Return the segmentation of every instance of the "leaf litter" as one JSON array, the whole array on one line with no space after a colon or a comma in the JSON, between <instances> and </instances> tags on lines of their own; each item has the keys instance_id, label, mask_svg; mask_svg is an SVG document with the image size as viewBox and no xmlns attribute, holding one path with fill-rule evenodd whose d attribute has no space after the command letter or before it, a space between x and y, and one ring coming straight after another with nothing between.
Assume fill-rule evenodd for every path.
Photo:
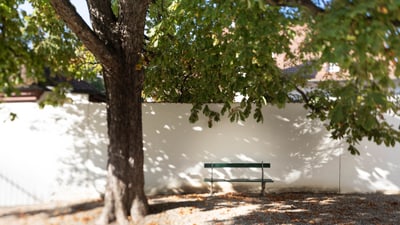
<instances>
[{"instance_id":1,"label":"leaf litter","mask_svg":"<svg viewBox=\"0 0 400 225\"><path fill-rule=\"evenodd\" d=\"M218 193L212 196L208 194L164 195L149 197L150 209L149 215L145 217L141 224L150 225L170 225L235 224L251 225L264 224L360 224L397 224L400 219L400 195L368 194L299 193L271 193L261 196L256 194ZM35 205L31 206L0 208L0 224L31 225L94 225L101 212L102 204L101 200L78 202L77 203L51 204Z\"/></svg>"}]
</instances>

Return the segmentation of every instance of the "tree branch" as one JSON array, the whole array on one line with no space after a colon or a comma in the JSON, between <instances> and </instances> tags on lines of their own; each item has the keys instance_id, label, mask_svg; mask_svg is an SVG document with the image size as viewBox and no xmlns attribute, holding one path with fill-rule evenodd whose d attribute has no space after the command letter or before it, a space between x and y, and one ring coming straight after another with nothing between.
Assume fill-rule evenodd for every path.
<instances>
[{"instance_id":1,"label":"tree branch","mask_svg":"<svg viewBox=\"0 0 400 225\"><path fill-rule=\"evenodd\" d=\"M266 0L266 4L267 3L274 6L289 6L287 7L301 6L307 9L314 15L325 11L325 10L319 7L310 0Z\"/></svg>"},{"instance_id":2,"label":"tree branch","mask_svg":"<svg viewBox=\"0 0 400 225\"><path fill-rule=\"evenodd\" d=\"M93 28L98 36L99 34L100 39L105 40L113 40L113 32L115 32L115 30L111 29L109 28L112 27L116 28L116 17L113 12L112 10L111 1L109 0L87 0L89 10Z\"/></svg>"},{"instance_id":3,"label":"tree branch","mask_svg":"<svg viewBox=\"0 0 400 225\"><path fill-rule=\"evenodd\" d=\"M130 26L125 28L127 29L129 34L139 33L143 33L144 25L145 21L146 20L142 19L147 13L147 9L150 2L150 0L120 0L118 1L119 5L119 9L120 9L118 18L120 22L119 23L124 25L128 25ZM135 37L131 36L128 36L130 37L123 37L125 40L125 38L130 39Z\"/></svg>"},{"instance_id":4,"label":"tree branch","mask_svg":"<svg viewBox=\"0 0 400 225\"><path fill-rule=\"evenodd\" d=\"M392 23L395 27L400 27L400 20L393 20Z\"/></svg>"},{"instance_id":5,"label":"tree branch","mask_svg":"<svg viewBox=\"0 0 400 225\"><path fill-rule=\"evenodd\" d=\"M302 91L299 87L295 86L296 91L300 94L307 105L311 106L309 102L309 99L303 90Z\"/></svg>"},{"instance_id":6,"label":"tree branch","mask_svg":"<svg viewBox=\"0 0 400 225\"><path fill-rule=\"evenodd\" d=\"M119 11L118 20L119 30L120 34L121 46L124 50L125 58L127 61L124 63L137 63L143 50L144 42L144 36L145 20L149 3L150 3L150 0L118 0L119 7ZM134 34L141 34L139 35L132 35Z\"/></svg>"},{"instance_id":7,"label":"tree branch","mask_svg":"<svg viewBox=\"0 0 400 225\"><path fill-rule=\"evenodd\" d=\"M69 0L49 0L52 6L56 12L66 24L75 34L82 42L86 47L99 61L103 65L107 68L110 68L115 62L116 57L114 52L110 50L102 40L94 33L77 12L75 8Z\"/></svg>"}]
</instances>

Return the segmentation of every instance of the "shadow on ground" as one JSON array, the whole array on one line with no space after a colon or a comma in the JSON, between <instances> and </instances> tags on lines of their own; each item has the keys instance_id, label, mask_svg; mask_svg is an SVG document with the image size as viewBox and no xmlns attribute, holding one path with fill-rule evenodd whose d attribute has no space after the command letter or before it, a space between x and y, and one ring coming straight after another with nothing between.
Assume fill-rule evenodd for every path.
<instances>
[{"instance_id":1,"label":"shadow on ground","mask_svg":"<svg viewBox=\"0 0 400 225\"><path fill-rule=\"evenodd\" d=\"M256 210L244 216L234 217L230 220L235 224L253 224L266 223L285 224L289 223L294 224L312 224L316 223L327 224L397 224L400 217L400 200L399 196L389 196L377 194L371 195L348 195L326 194L304 193L287 193L285 194L274 194L261 201L260 207ZM213 221L216 222L229 222L227 221Z\"/></svg>"},{"instance_id":2,"label":"shadow on ground","mask_svg":"<svg viewBox=\"0 0 400 225\"><path fill-rule=\"evenodd\" d=\"M75 213L87 211L103 206L103 202L99 200L94 201L84 202L71 204L55 205L51 204L45 205L39 205L35 206L35 205L18 208L14 208L4 209L4 212L0 212L0 217L15 216L33 216L37 214L44 214L48 217L56 217L75 214Z\"/></svg>"},{"instance_id":3,"label":"shadow on ground","mask_svg":"<svg viewBox=\"0 0 400 225\"><path fill-rule=\"evenodd\" d=\"M281 193L279 194L268 194L262 197L256 194L219 194L212 196L205 194L177 195L154 196L149 197L150 207L150 212L144 224L242 224L248 225L263 224L383 224L397 224L400 219L400 195L366 194L339 194L291 193ZM6 212L0 209L0 224L3 217L9 224L13 224L14 220L23 219L26 224L45 224L46 220L56 224L93 224L100 212L103 204L100 200L56 207L22 209ZM40 219L39 223L34 223L34 219ZM44 217L37 217L38 214L44 214ZM25 215L20 218L20 214Z\"/></svg>"}]
</instances>

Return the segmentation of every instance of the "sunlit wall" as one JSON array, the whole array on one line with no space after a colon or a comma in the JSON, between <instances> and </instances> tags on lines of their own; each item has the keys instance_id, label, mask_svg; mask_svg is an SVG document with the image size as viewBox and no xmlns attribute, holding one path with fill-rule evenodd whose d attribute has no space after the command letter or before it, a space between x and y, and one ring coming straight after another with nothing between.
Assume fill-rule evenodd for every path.
<instances>
[{"instance_id":1,"label":"sunlit wall","mask_svg":"<svg viewBox=\"0 0 400 225\"><path fill-rule=\"evenodd\" d=\"M265 175L276 182L267 184L267 191L323 191L347 193L352 192L373 192L400 193L400 147L388 148L363 141L360 146L361 156L352 156L346 150L347 146L339 141L331 140L321 122L308 120L305 111L300 104L290 104L284 109L264 107L264 123L256 123L252 118L245 122L230 123L226 118L209 129L204 118L194 124L188 122L191 105L185 104L173 104L145 103L143 107L143 112L146 190L148 194L194 192L208 192L209 184L203 182L203 178L209 176L209 171L203 168L203 162L271 162L271 168L265 170ZM30 204L55 200L72 200L97 197L104 191L107 141L105 104L89 103L86 95L71 95L75 103L57 107L46 106L43 110L34 103L14 103L0 104L0 205ZM259 169L220 169L214 171L214 177L251 177L258 178L261 174ZM234 191L257 192L261 189L259 184L242 184L218 183L214 187L220 191ZM400 118L388 116L388 121L399 127ZM15 120L11 121L10 113L18 114Z\"/></svg>"}]
</instances>

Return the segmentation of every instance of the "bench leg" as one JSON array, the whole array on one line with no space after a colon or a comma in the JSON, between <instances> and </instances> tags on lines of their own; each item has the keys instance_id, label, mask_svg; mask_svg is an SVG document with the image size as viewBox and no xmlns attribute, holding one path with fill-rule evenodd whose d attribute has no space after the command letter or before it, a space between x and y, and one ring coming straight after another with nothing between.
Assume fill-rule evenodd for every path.
<instances>
[{"instance_id":1,"label":"bench leg","mask_svg":"<svg viewBox=\"0 0 400 225\"><path fill-rule=\"evenodd\" d=\"M265 188L265 182L261 182L261 196L264 196Z\"/></svg>"},{"instance_id":2,"label":"bench leg","mask_svg":"<svg viewBox=\"0 0 400 225\"><path fill-rule=\"evenodd\" d=\"M211 184L210 191L210 196L214 195L213 194L213 167L211 167L210 171L211 179L210 186Z\"/></svg>"}]
</instances>

